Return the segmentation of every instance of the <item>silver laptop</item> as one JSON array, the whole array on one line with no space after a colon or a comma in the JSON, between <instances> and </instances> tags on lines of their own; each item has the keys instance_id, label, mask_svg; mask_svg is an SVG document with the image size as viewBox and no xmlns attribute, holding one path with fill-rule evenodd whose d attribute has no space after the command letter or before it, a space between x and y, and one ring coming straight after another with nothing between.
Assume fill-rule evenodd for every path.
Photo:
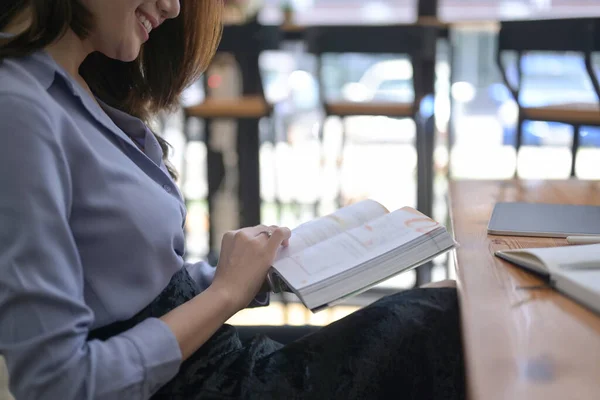
<instances>
[{"instance_id":1,"label":"silver laptop","mask_svg":"<svg viewBox=\"0 0 600 400\"><path fill-rule=\"evenodd\" d=\"M488 225L488 233L498 235L565 238L569 236L575 236L600 235L600 207L596 206L550 204L536 203L497 203L494 209Z\"/></svg>"}]
</instances>

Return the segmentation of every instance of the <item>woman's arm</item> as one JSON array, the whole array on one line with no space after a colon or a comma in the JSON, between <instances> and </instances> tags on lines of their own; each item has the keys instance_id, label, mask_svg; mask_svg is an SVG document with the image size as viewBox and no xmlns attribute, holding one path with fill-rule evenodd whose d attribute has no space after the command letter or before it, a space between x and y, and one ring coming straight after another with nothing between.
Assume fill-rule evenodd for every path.
<instances>
[{"instance_id":1,"label":"woman's arm","mask_svg":"<svg viewBox=\"0 0 600 400\"><path fill-rule=\"evenodd\" d=\"M278 248L289 236L289 230L277 230L270 240L260 233L264 226L227 234L224 240L221 261L212 284L205 292L159 319L150 318L129 330L106 341L86 340L95 316L84 300L84 274L76 244L69 225L73 191L67 153L61 145L61 122L49 115L37 97L3 93L0 89L0 182L2 189L0 200L0 321L0 354L5 356L9 372L11 390L17 399L62 399L66 400L107 399L146 399L176 375L182 360L197 349L234 313L247 305L258 291Z\"/></svg>"},{"instance_id":2,"label":"woman's arm","mask_svg":"<svg viewBox=\"0 0 600 400\"><path fill-rule=\"evenodd\" d=\"M173 310L161 318L171 330L177 339L179 345L183 360L187 359L207 341L226 321L238 311L235 303L231 295L226 291L217 289L214 287L210 287L193 299Z\"/></svg>"},{"instance_id":3,"label":"woman's arm","mask_svg":"<svg viewBox=\"0 0 600 400\"><path fill-rule=\"evenodd\" d=\"M187 358L197 350L232 315L249 304L262 286L279 247L288 245L291 232L288 228L268 228L264 226L256 226L225 234L222 243L219 263L212 283L208 289L187 303L170 312L161 319L171 328L179 343L183 359ZM270 231L272 235L264 235L265 231Z\"/></svg>"},{"instance_id":4,"label":"woman's arm","mask_svg":"<svg viewBox=\"0 0 600 400\"><path fill-rule=\"evenodd\" d=\"M74 238L69 225L72 187L69 166L57 133L61 128L45 110L38 99L0 92L0 182L2 189L0 200L0 312L0 353L5 356L9 371L11 391L19 399L133 399L146 399L176 374L182 361L181 350L200 346L235 310L219 290L210 290L167 318L166 323L158 319L148 319L130 330L104 342L86 339L95 316L84 301L83 287L85 278ZM183 327L194 328L198 337L188 346L180 346L178 335L184 341L187 336ZM186 321L178 325L177 315L189 314Z\"/></svg>"},{"instance_id":5,"label":"woman's arm","mask_svg":"<svg viewBox=\"0 0 600 400\"><path fill-rule=\"evenodd\" d=\"M211 285L214 279L216 268L206 262L202 261L197 263L186 263L185 266L189 274L196 283L198 287L199 291L203 291ZM265 291L269 289L265 287L253 300L249 305L248 308L263 307L268 306L270 302L270 292Z\"/></svg>"}]
</instances>

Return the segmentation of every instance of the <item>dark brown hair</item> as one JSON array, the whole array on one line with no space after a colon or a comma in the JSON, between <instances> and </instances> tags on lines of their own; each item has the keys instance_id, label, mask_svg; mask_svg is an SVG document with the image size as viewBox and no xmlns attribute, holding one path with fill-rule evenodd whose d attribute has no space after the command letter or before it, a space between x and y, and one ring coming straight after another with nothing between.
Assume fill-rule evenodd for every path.
<instances>
[{"instance_id":1,"label":"dark brown hair","mask_svg":"<svg viewBox=\"0 0 600 400\"><path fill-rule=\"evenodd\" d=\"M165 21L163 25L151 35L150 39L142 48L140 55L135 61L127 63L111 59L99 53L94 53L85 60L80 69L80 73L96 96L107 104L148 122L153 115L162 110L171 109L177 106L181 92L198 78L206 69L216 50L222 31L223 0L181 0L181 13L177 18ZM77 0L0 0L0 31L4 30L8 25L25 12L30 11L31 23L27 29L10 39L0 40L0 62L3 58L23 56L44 48L61 38L70 27L81 39L85 39L93 28L93 15ZM166 158L168 153L168 145L163 139L157 136ZM170 171L174 177L174 172L170 167Z\"/></svg>"}]
</instances>

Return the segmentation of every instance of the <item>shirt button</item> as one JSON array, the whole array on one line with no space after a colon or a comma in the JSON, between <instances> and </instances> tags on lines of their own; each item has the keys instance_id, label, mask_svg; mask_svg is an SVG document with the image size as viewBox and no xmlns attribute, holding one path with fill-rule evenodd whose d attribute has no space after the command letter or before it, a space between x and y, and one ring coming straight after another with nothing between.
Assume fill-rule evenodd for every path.
<instances>
[{"instance_id":1,"label":"shirt button","mask_svg":"<svg viewBox=\"0 0 600 400\"><path fill-rule=\"evenodd\" d=\"M166 185L163 185L164 190L168 193L171 193L172 189L169 185L165 184Z\"/></svg>"}]
</instances>

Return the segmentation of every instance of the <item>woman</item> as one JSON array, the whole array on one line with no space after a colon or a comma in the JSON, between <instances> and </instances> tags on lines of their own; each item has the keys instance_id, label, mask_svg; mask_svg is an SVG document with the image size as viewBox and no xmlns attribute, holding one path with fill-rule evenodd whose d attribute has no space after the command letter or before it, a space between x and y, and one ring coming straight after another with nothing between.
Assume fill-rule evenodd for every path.
<instances>
[{"instance_id":1,"label":"woman","mask_svg":"<svg viewBox=\"0 0 600 400\"><path fill-rule=\"evenodd\" d=\"M0 176L3 189L0 202L0 353L6 357L12 391L17 399L103 399L300 398L453 398L462 396L462 371L456 290L452 288L422 289L389 297L286 347L261 336L242 344L234 328L223 323L253 301L280 246L286 246L291 233L288 228L257 226L225 234L217 270L205 264L183 264L185 208L168 164L166 144L143 124L156 112L176 105L180 92L207 67L219 39L222 1L212 0L124 0L2 0L0 7Z\"/></svg>"}]
</instances>

